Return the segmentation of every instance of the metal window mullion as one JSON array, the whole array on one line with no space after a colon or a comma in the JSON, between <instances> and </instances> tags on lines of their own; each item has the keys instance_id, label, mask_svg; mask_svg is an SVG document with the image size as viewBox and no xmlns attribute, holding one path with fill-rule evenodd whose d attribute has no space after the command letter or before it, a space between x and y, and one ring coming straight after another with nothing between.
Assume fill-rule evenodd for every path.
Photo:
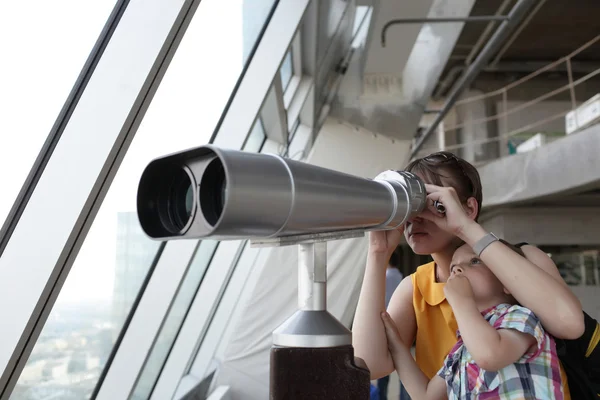
<instances>
[{"instance_id":1,"label":"metal window mullion","mask_svg":"<svg viewBox=\"0 0 600 400\"><path fill-rule=\"evenodd\" d=\"M324 57L317 66L317 70L315 74L315 80L319 83L325 73L325 76L328 72L329 63L339 48L339 42L344 33L344 28L349 22L351 31L353 26L351 18L354 14L351 9L351 6L353 10L353 5L347 4L343 12L341 17L337 23L334 34L332 36L331 40L327 43L323 43L326 48Z\"/></svg>"},{"instance_id":2,"label":"metal window mullion","mask_svg":"<svg viewBox=\"0 0 600 400\"><path fill-rule=\"evenodd\" d=\"M317 87L317 94L321 88L317 86L327 83L326 82L332 67L335 63L335 56L339 49L347 28L351 33L353 26L353 21L350 17L354 15L353 9L351 5L347 5L336 27L335 32L327 46L325 54L322 61L317 67L317 72L315 76L315 80ZM347 44L349 48L352 41L351 39L352 35L349 35L350 40ZM341 54L346 54L347 50L345 47Z\"/></svg>"},{"instance_id":3,"label":"metal window mullion","mask_svg":"<svg viewBox=\"0 0 600 400\"><path fill-rule=\"evenodd\" d=\"M180 243L187 243L191 241L169 241L164 245L169 251L165 252L165 257L161 258L157 268L143 294L139 305L135 311L134 316L125 333L124 338L117 346L115 358L106 372L107 378L102 382L97 399L128 398L133 391L150 353L158 337L183 281L195 254L189 252L188 246L182 247ZM262 123L258 119L255 123Z\"/></svg>"},{"instance_id":4,"label":"metal window mullion","mask_svg":"<svg viewBox=\"0 0 600 400\"><path fill-rule=\"evenodd\" d=\"M290 133L292 129L295 122L301 115L303 108L306 107L309 96L314 85L314 80L310 77L302 77L299 82L294 96L288 108L287 115L287 129Z\"/></svg>"},{"instance_id":5,"label":"metal window mullion","mask_svg":"<svg viewBox=\"0 0 600 400\"><path fill-rule=\"evenodd\" d=\"M248 278L244 280L243 287L237 292L237 302L236 307L232 310L230 319L221 336L219 343L214 352L214 358L210 360L206 360L205 366L201 369L199 364L204 362L197 355L190 371L193 374L202 378L211 372L213 368L218 368L218 364L222 359L237 323L238 318L244 314L246 304L253 294L253 289L261 277L261 270L271 253L272 248L261 248L253 249L248 245L248 249L254 253L243 254L239 262L245 262L244 257L252 257L252 263L251 268L246 274Z\"/></svg>"},{"instance_id":6,"label":"metal window mullion","mask_svg":"<svg viewBox=\"0 0 600 400\"><path fill-rule=\"evenodd\" d=\"M294 97L304 73L303 71L302 58L302 43L301 39L302 33L302 27L297 33L296 33L292 42L290 51L292 60L292 76L287 86L284 91L283 100L285 109L288 109Z\"/></svg>"},{"instance_id":7,"label":"metal window mullion","mask_svg":"<svg viewBox=\"0 0 600 400\"><path fill-rule=\"evenodd\" d=\"M301 65L302 75L310 77L313 83L312 87L308 92L299 117L301 122L312 128L315 126L316 116L316 112L315 108L316 102L316 92L314 89L314 82L318 68L317 61L317 55L319 27L319 17L320 11L318 2L312 2L303 21L302 26L299 32L300 54L299 61Z\"/></svg>"},{"instance_id":8,"label":"metal window mullion","mask_svg":"<svg viewBox=\"0 0 600 400\"><path fill-rule=\"evenodd\" d=\"M154 273L154 271L161 257L166 246L167 242L161 242L147 274L132 305L131 309L124 322L123 327L120 331L115 343L97 382L91 397L95 399L98 391L107 374L108 369L107 367L111 365L116 355L116 352L125 335L127 326L129 326L134 315L134 311L141 301L143 293L148 286Z\"/></svg>"},{"instance_id":9,"label":"metal window mullion","mask_svg":"<svg viewBox=\"0 0 600 400\"><path fill-rule=\"evenodd\" d=\"M254 293L256 284L261 278L262 269L268 260L273 248L251 248L248 243L238 261L238 265L223 297L224 300L215 319L219 318L219 323L215 323L208 335L212 335L211 339L205 339L207 343L196 353L188 375L184 377L175 398L180 400L189 388L191 382L200 382L210 373L215 366L215 358L219 359L224 355L230 340L237 326L239 319L243 314L248 301ZM310 144L310 128L301 126L298 130L303 129L305 132L296 136L294 141L298 147L308 148Z\"/></svg>"},{"instance_id":10,"label":"metal window mullion","mask_svg":"<svg viewBox=\"0 0 600 400\"><path fill-rule=\"evenodd\" d=\"M292 50L293 75L300 77L304 74L303 70L302 57L302 27L292 40L292 45L291 52Z\"/></svg>"},{"instance_id":11,"label":"metal window mullion","mask_svg":"<svg viewBox=\"0 0 600 400\"><path fill-rule=\"evenodd\" d=\"M223 335L237 303L258 254L258 250L250 247L248 242L243 249L241 255L234 268L219 302L218 307L197 351L194 352L195 356L192 360L189 372L192 376L199 377L205 377L215 354L219 343L223 339ZM178 398L182 397L186 394L185 387L179 386L173 398Z\"/></svg>"},{"instance_id":12,"label":"metal window mullion","mask_svg":"<svg viewBox=\"0 0 600 400\"><path fill-rule=\"evenodd\" d=\"M249 65L244 78L219 130L229 133L226 138L217 136L215 140L215 145L231 149L231 142L243 141L251 129L254 122L261 109L272 83L277 77L281 63L289 48L295 33L311 0L295 0L293 1L283 1L278 4L274 14L265 32L262 40L253 57L253 62ZM272 62L276 59L280 62Z\"/></svg>"},{"instance_id":13,"label":"metal window mullion","mask_svg":"<svg viewBox=\"0 0 600 400\"><path fill-rule=\"evenodd\" d=\"M167 242L152 277L144 292L142 299L120 344L113 360L102 383L96 399L107 399L128 398L134 387L138 376L157 338L157 334L161 329L164 319L172 304L176 293L198 247L198 241L191 240Z\"/></svg>"},{"instance_id":14,"label":"metal window mullion","mask_svg":"<svg viewBox=\"0 0 600 400\"><path fill-rule=\"evenodd\" d=\"M312 132L311 128L301 123L298 127L293 137L292 137L287 156L292 159L299 160L304 160L308 155L309 150L312 142L311 137Z\"/></svg>"},{"instance_id":15,"label":"metal window mullion","mask_svg":"<svg viewBox=\"0 0 600 400\"><path fill-rule=\"evenodd\" d=\"M320 11L318 2L312 2L307 11L300 30L299 31L300 49L301 55L299 59L301 65L302 75L316 76L317 68L317 54L319 26L319 15Z\"/></svg>"},{"instance_id":16,"label":"metal window mullion","mask_svg":"<svg viewBox=\"0 0 600 400\"><path fill-rule=\"evenodd\" d=\"M160 399L171 398L176 390L180 380L185 374L186 369L195 349L208 328L210 320L216 311L218 299L222 296L227 281L234 267L234 262L244 243L239 241L226 241L220 243L209 267L206 272L203 282L197 293L185 319L154 389L152 393L151 399Z\"/></svg>"},{"instance_id":17,"label":"metal window mullion","mask_svg":"<svg viewBox=\"0 0 600 400\"><path fill-rule=\"evenodd\" d=\"M143 317L135 317L127 327L123 340L116 345L114 362L105 368L106 378L99 388L99 398L126 398L135 387L136 383L160 331L187 270L190 260L185 258L190 252L181 251L183 256L165 263L160 263L156 272L142 296L140 303L133 313ZM165 247L170 248L180 246L169 242ZM245 67L240 79L241 82L248 67ZM242 147L242 144L233 142L232 145ZM232 98L237 91L238 84L232 93ZM252 50L250 57L252 59L256 50ZM259 44L263 33L256 39ZM143 335L144 340L137 340Z\"/></svg>"},{"instance_id":18,"label":"metal window mullion","mask_svg":"<svg viewBox=\"0 0 600 400\"><path fill-rule=\"evenodd\" d=\"M263 152L267 153L276 154L283 156L285 154L285 150L286 146L280 143L268 138L266 138L264 143L263 144Z\"/></svg>"},{"instance_id":19,"label":"metal window mullion","mask_svg":"<svg viewBox=\"0 0 600 400\"><path fill-rule=\"evenodd\" d=\"M186 370L190 369L194 359L193 355L198 349L217 309L219 299L223 296L230 278L239 260L246 245L246 241L228 241L220 244L214 254L209 266L213 271L211 276L206 278L206 284L198 290L191 305L161 374L152 393L152 398L160 399L164 396L172 396L178 390L184 390L195 383L197 378L187 373L187 382L181 382L184 377ZM207 285L213 286L213 296L209 297L205 294L210 290ZM220 289L219 293L214 293L214 288L218 285ZM227 248L218 253L219 248L224 246ZM227 265L227 268L222 267L218 270L219 266ZM210 303L210 309L206 308ZM221 274L216 273L221 270ZM198 310L202 310L202 315Z\"/></svg>"},{"instance_id":20,"label":"metal window mullion","mask_svg":"<svg viewBox=\"0 0 600 400\"><path fill-rule=\"evenodd\" d=\"M170 2L167 8L161 0L148 0L143 3L135 2L129 4L124 12L73 111L5 248L0 263L0 292L5 304L15 304L19 306L0 308L0 318L10 322L10 328L3 330L3 342L0 348L0 367L3 371L0 385L3 396L7 396L15 385L91 225L179 42L186 15L195 2L181 0Z\"/></svg>"},{"instance_id":21,"label":"metal window mullion","mask_svg":"<svg viewBox=\"0 0 600 400\"><path fill-rule=\"evenodd\" d=\"M213 277L206 277L206 283L197 292L189 309L186 317L152 394L152 398L160 399L164 396L174 396L175 391L184 390L201 381L191 374L185 374L186 370L190 369L195 358L193 355L198 351L209 328L219 305L219 301L224 295L230 280L243 253L247 241L227 241L222 243L216 248L227 247L219 253L214 253L209 269L212 265ZM206 292L210 290L209 285L214 288L219 284L220 291L211 297L206 296ZM221 274L217 274L213 271L218 271L219 266L228 265L228 268L221 267ZM260 151L263 152L264 144ZM210 309L206 308L210 303Z\"/></svg>"},{"instance_id":22,"label":"metal window mullion","mask_svg":"<svg viewBox=\"0 0 600 400\"><path fill-rule=\"evenodd\" d=\"M282 60L285 55L296 29L294 24L298 25L302 19L310 0L283 1L278 4L248 67L219 129L223 134L218 134L214 141L214 145L230 148L240 148L256 120L271 84L277 76L280 63L273 63L273 54L277 55L276 59ZM189 363L192 359L195 346L199 343L208 326L209 319L216 309L216 302L228 276L234 267L234 255L241 249L242 242L221 242L206 273L203 284L199 290L168 357L154 389L151 398L161 399L172 397Z\"/></svg>"},{"instance_id":23,"label":"metal window mullion","mask_svg":"<svg viewBox=\"0 0 600 400\"><path fill-rule=\"evenodd\" d=\"M283 144L287 143L288 139L287 119L287 115L284 104L283 97L283 91L282 84L280 79L275 79L266 97L260 113L260 118L262 121L265 134L268 138Z\"/></svg>"},{"instance_id":24,"label":"metal window mullion","mask_svg":"<svg viewBox=\"0 0 600 400\"><path fill-rule=\"evenodd\" d=\"M301 80L301 76L293 75L290 80L286 89L283 94L283 103L285 110L289 109L291 103L295 95Z\"/></svg>"},{"instance_id":25,"label":"metal window mullion","mask_svg":"<svg viewBox=\"0 0 600 400\"><path fill-rule=\"evenodd\" d=\"M0 258L24 210L59 140L74 110L109 42L130 0L119 0L110 15L75 83L36 159L4 222L0 227Z\"/></svg>"}]
</instances>

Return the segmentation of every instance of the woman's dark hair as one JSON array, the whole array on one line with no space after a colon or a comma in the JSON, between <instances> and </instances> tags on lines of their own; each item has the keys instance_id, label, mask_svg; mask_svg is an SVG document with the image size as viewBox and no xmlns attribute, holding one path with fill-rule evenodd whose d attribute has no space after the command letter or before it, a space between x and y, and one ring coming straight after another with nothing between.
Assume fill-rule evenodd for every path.
<instances>
[{"instance_id":1,"label":"woman's dark hair","mask_svg":"<svg viewBox=\"0 0 600 400\"><path fill-rule=\"evenodd\" d=\"M408 164L405 170L419 175L429 183L439 186L445 186L443 180L446 180L446 185L449 184L455 189L460 199L465 203L469 197L474 197L478 205L478 210L475 219L476 221L482 208L482 187L479 173L473 165L463 159L458 157L452 153L444 151L440 151L418 159L414 160Z\"/></svg>"},{"instance_id":2,"label":"woman's dark hair","mask_svg":"<svg viewBox=\"0 0 600 400\"><path fill-rule=\"evenodd\" d=\"M388 264L394 267L399 268L400 266L400 257L398 253L398 249L396 249L391 255L390 259L388 263Z\"/></svg>"}]
</instances>

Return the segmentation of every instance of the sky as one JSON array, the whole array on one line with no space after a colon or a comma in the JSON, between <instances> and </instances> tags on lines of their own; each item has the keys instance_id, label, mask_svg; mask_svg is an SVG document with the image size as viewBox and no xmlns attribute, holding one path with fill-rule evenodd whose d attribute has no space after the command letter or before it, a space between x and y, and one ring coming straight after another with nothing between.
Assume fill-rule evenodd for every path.
<instances>
[{"instance_id":1,"label":"sky","mask_svg":"<svg viewBox=\"0 0 600 400\"><path fill-rule=\"evenodd\" d=\"M116 255L116 226L117 212L126 211L135 212L135 199L138 181L144 167L155 157L207 143L242 69L242 0L202 0L196 13L129 149L81 249L58 299L59 303L100 300L110 300L112 296ZM0 3L0 53L5 61L0 64L0 203L0 224L4 221L29 171L114 5L116 0L32 0Z\"/></svg>"}]
</instances>

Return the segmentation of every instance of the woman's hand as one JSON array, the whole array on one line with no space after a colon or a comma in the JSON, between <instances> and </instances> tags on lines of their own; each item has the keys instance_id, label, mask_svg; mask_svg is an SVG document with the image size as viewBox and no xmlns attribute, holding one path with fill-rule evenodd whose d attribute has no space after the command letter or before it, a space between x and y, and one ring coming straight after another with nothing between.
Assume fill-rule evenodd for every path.
<instances>
[{"instance_id":1,"label":"woman's hand","mask_svg":"<svg viewBox=\"0 0 600 400\"><path fill-rule=\"evenodd\" d=\"M427 208L419 215L423 218L432 221L440 228L459 237L465 229L473 220L465 210L454 188L450 187L443 187L430 184L425 184L427 194ZM435 200L442 203L446 209L444 214L438 212L434 205Z\"/></svg>"},{"instance_id":2,"label":"woman's hand","mask_svg":"<svg viewBox=\"0 0 600 400\"><path fill-rule=\"evenodd\" d=\"M401 240L402 236L404 232L404 224L398 229L389 230L371 231L369 234L369 251L372 253L383 254L387 256L390 256L399 244Z\"/></svg>"}]
</instances>

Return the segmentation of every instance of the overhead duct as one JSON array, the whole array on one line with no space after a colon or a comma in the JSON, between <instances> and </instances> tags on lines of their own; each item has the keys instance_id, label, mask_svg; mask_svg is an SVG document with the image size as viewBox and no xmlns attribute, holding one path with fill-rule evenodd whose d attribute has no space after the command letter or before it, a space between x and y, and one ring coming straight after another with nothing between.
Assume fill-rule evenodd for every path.
<instances>
[{"instance_id":1,"label":"overhead duct","mask_svg":"<svg viewBox=\"0 0 600 400\"><path fill-rule=\"evenodd\" d=\"M268 238L315 233L321 233L352 230L395 229L425 208L426 194L423 182L412 173L389 171L380 174L374 179L366 179L277 156L221 149L211 144L153 160L144 170L139 184L137 202L138 214L141 226L149 237L161 240L211 237L215 239Z\"/></svg>"}]
</instances>

